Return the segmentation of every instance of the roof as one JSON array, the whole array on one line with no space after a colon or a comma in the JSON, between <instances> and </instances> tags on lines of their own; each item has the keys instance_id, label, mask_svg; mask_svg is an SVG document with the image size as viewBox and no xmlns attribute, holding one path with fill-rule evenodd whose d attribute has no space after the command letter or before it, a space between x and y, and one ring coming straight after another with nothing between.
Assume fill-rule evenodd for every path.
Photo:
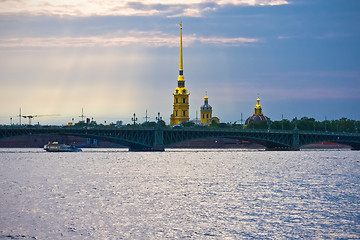
<instances>
[{"instance_id":1,"label":"roof","mask_svg":"<svg viewBox=\"0 0 360 240\"><path fill-rule=\"evenodd\" d=\"M269 120L269 118L267 116L263 115L254 115L256 114L253 115L246 119L245 124L246 125L248 125L249 124L251 120L255 122L259 122L263 120Z\"/></svg>"}]
</instances>

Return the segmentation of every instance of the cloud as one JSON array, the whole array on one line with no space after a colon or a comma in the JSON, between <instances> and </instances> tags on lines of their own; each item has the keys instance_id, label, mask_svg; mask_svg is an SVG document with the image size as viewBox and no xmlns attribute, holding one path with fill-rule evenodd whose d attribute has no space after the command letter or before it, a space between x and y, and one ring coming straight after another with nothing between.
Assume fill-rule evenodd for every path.
<instances>
[{"instance_id":1,"label":"cloud","mask_svg":"<svg viewBox=\"0 0 360 240\"><path fill-rule=\"evenodd\" d=\"M271 6L288 4L288 0L189 0L185 1L181 0L129 0L125 1L111 0L104 1L102 0L64 0L60 1L42 0L4 0L0 2L0 15L10 15L14 14L19 15L53 15L78 17L99 16L147 16L162 15L170 17L179 16L185 16L200 17L206 12L211 11L215 11L220 7L227 5L242 6Z\"/></svg>"},{"instance_id":2,"label":"cloud","mask_svg":"<svg viewBox=\"0 0 360 240\"><path fill-rule=\"evenodd\" d=\"M259 42L260 40L261 39L253 38L244 38L238 37L240 38L198 38L198 41L202 42L200 43L205 43L215 45L225 45L231 46L246 45L252 43ZM195 37L194 41L196 39Z\"/></svg>"},{"instance_id":3,"label":"cloud","mask_svg":"<svg viewBox=\"0 0 360 240\"><path fill-rule=\"evenodd\" d=\"M270 87L265 88L259 87L257 88L249 86L241 86L235 87L230 91L236 92L245 99L249 99L251 97L255 98L256 94L259 94L261 100L261 96L265 96L273 101L303 100L315 100L313 101L322 100L360 100L360 90L356 88L346 87L347 86L341 87L313 87L293 88L295 87L289 88L290 87L285 88L278 85L279 86L274 87Z\"/></svg>"},{"instance_id":4,"label":"cloud","mask_svg":"<svg viewBox=\"0 0 360 240\"><path fill-rule=\"evenodd\" d=\"M298 89L292 89L274 88L262 89L260 90L263 94L271 96L275 96L280 100L293 99L297 99L302 100L300 99L315 100L328 100L332 99L334 100L347 99L358 100L360 99L359 90L357 89L347 87L335 88L328 87L324 88L312 87L314 88L304 88L300 90Z\"/></svg>"},{"instance_id":5,"label":"cloud","mask_svg":"<svg viewBox=\"0 0 360 240\"><path fill-rule=\"evenodd\" d=\"M277 37L277 39L282 40L286 40L291 38L292 37L288 36L281 35Z\"/></svg>"},{"instance_id":6,"label":"cloud","mask_svg":"<svg viewBox=\"0 0 360 240\"><path fill-rule=\"evenodd\" d=\"M147 46L158 47L166 46L169 47L178 47L179 41L179 36L171 35L160 32L153 32L132 31L128 32L119 32L113 35L78 37L33 37L11 38L0 38L0 47L6 48L17 47L95 47L93 46L102 47L112 47L125 46L133 44L138 44ZM211 45L233 46L246 45L258 42L260 40L256 38L247 38L239 37L235 38L217 37L202 37L195 35L190 35L188 36L184 36L184 46L189 46L198 42Z\"/></svg>"}]
</instances>

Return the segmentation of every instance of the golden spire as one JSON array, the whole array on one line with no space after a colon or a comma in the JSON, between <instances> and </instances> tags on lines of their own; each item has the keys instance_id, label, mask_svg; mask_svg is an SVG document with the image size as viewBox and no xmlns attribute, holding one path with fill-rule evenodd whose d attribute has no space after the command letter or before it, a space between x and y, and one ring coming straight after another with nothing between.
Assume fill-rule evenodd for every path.
<instances>
[{"instance_id":1,"label":"golden spire","mask_svg":"<svg viewBox=\"0 0 360 240\"><path fill-rule=\"evenodd\" d=\"M179 71L179 75L183 75L183 61L182 46L182 23L180 23L180 60Z\"/></svg>"},{"instance_id":2,"label":"golden spire","mask_svg":"<svg viewBox=\"0 0 360 240\"><path fill-rule=\"evenodd\" d=\"M182 82L180 84L179 82L179 87L185 87L184 83L185 79L183 73L183 60L182 43L182 23L180 23L180 57L179 72L178 81Z\"/></svg>"}]
</instances>

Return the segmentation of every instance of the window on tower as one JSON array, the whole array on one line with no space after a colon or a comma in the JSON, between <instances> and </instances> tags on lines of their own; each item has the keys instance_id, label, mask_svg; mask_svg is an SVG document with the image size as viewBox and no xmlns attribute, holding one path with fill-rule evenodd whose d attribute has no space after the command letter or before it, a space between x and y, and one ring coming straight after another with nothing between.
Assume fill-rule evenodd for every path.
<instances>
[{"instance_id":1,"label":"window on tower","mask_svg":"<svg viewBox=\"0 0 360 240\"><path fill-rule=\"evenodd\" d=\"M186 111L183 111L183 115L185 118L186 115Z\"/></svg>"},{"instance_id":2,"label":"window on tower","mask_svg":"<svg viewBox=\"0 0 360 240\"><path fill-rule=\"evenodd\" d=\"M178 103L178 98L175 98L176 103Z\"/></svg>"},{"instance_id":3,"label":"window on tower","mask_svg":"<svg viewBox=\"0 0 360 240\"><path fill-rule=\"evenodd\" d=\"M183 103L185 103L186 99L184 97L183 99Z\"/></svg>"}]
</instances>

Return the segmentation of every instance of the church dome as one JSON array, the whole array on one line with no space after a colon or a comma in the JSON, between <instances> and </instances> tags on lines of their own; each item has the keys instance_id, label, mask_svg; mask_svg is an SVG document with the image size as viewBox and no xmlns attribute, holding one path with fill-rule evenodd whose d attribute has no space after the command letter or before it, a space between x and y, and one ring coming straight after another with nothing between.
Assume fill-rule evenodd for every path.
<instances>
[{"instance_id":1,"label":"church dome","mask_svg":"<svg viewBox=\"0 0 360 240\"><path fill-rule=\"evenodd\" d=\"M246 119L245 124L246 125L248 125L251 121L258 122L263 121L261 120L266 120L266 121L270 119L267 116L263 115L253 115L251 116L250 117Z\"/></svg>"},{"instance_id":2,"label":"church dome","mask_svg":"<svg viewBox=\"0 0 360 240\"><path fill-rule=\"evenodd\" d=\"M260 104L260 100L258 96L257 101L257 103L255 107L255 111L253 115L246 119L245 124L246 125L248 125L251 121L258 122L259 122L263 120L269 120L269 118L262 113L262 106Z\"/></svg>"},{"instance_id":3,"label":"church dome","mask_svg":"<svg viewBox=\"0 0 360 240\"><path fill-rule=\"evenodd\" d=\"M204 98L204 103L201 107L201 110L212 110L211 104L210 106L208 102L208 98L206 95Z\"/></svg>"}]
</instances>

